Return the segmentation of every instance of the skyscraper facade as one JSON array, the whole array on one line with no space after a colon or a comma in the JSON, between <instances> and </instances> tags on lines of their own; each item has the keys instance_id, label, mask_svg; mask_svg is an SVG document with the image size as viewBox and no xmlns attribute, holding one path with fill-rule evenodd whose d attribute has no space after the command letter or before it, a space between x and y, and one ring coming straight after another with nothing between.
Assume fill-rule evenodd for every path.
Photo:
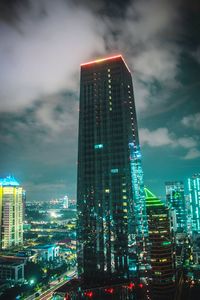
<instances>
[{"instance_id":1,"label":"skyscraper facade","mask_svg":"<svg viewBox=\"0 0 200 300\"><path fill-rule=\"evenodd\" d=\"M187 232L187 220L186 205L184 189L184 185L182 181L171 181L165 183L166 193L166 200L167 206L174 210L175 210L176 218L176 232Z\"/></svg>"},{"instance_id":2,"label":"skyscraper facade","mask_svg":"<svg viewBox=\"0 0 200 300\"><path fill-rule=\"evenodd\" d=\"M152 299L157 300L174 300L175 278L175 264L173 251L174 247L173 242L173 237L171 233L170 227L170 223L169 208L166 207L163 202L159 199L151 192L145 187L146 204L149 232L150 253L151 267L151 283Z\"/></svg>"},{"instance_id":3,"label":"skyscraper facade","mask_svg":"<svg viewBox=\"0 0 200 300\"><path fill-rule=\"evenodd\" d=\"M12 177L10 176L0 180L0 225L1 223L0 230L0 245L1 249L6 249L18 245L23 244L23 197L24 197L22 188L17 181Z\"/></svg>"},{"instance_id":4,"label":"skyscraper facade","mask_svg":"<svg viewBox=\"0 0 200 300\"><path fill-rule=\"evenodd\" d=\"M92 281L107 278L128 278L129 274L129 244L135 244L140 250L135 251L143 251L144 237L147 233L147 225L143 184L143 177L135 107L131 74L122 56L116 56L90 62L81 65L80 102L79 127L78 173L77 207L78 213L77 236L78 270L80 276L87 281Z\"/></svg>"},{"instance_id":5,"label":"skyscraper facade","mask_svg":"<svg viewBox=\"0 0 200 300\"><path fill-rule=\"evenodd\" d=\"M191 229L193 232L197 232L200 233L200 174L196 174L189 178L188 179L188 185L189 195L190 209L191 225Z\"/></svg>"}]
</instances>

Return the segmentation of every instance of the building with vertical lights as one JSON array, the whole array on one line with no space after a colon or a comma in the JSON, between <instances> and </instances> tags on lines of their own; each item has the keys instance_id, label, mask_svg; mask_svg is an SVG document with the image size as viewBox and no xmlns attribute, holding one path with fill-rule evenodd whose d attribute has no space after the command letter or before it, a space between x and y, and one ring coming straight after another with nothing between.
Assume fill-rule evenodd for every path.
<instances>
[{"instance_id":1,"label":"building with vertical lights","mask_svg":"<svg viewBox=\"0 0 200 300\"><path fill-rule=\"evenodd\" d=\"M63 208L69 208L69 199L67 195L66 194L63 198Z\"/></svg>"},{"instance_id":2,"label":"building with vertical lights","mask_svg":"<svg viewBox=\"0 0 200 300\"><path fill-rule=\"evenodd\" d=\"M175 275L175 264L173 251L174 247L173 238L170 229L170 225L169 210L162 201L158 199L155 195L146 188L145 187L146 206L148 222L149 234L150 252L151 268L151 282L152 300L170 300L174 299L174 293L175 285L174 281Z\"/></svg>"},{"instance_id":3,"label":"building with vertical lights","mask_svg":"<svg viewBox=\"0 0 200 300\"><path fill-rule=\"evenodd\" d=\"M176 225L175 232L181 233L182 232L187 232L187 219L186 206L184 189L184 185L182 181L171 181L165 183L166 193L166 200L167 206L175 211L176 217Z\"/></svg>"},{"instance_id":4,"label":"building with vertical lights","mask_svg":"<svg viewBox=\"0 0 200 300\"><path fill-rule=\"evenodd\" d=\"M188 184L189 196L190 208L191 226L192 232L196 232L200 233L200 174L196 174L189 178L188 179Z\"/></svg>"},{"instance_id":5,"label":"building with vertical lights","mask_svg":"<svg viewBox=\"0 0 200 300\"><path fill-rule=\"evenodd\" d=\"M129 277L129 245L135 245L135 250L139 258L145 255L138 255L145 251L144 238L147 234L147 224L143 183L143 176L139 141L133 89L131 74L122 56L119 55L86 63L81 65L80 100L79 130L78 165L77 206L78 217L77 226L77 241L78 271L81 278L88 282L92 282L112 278L125 279Z\"/></svg>"},{"instance_id":6,"label":"building with vertical lights","mask_svg":"<svg viewBox=\"0 0 200 300\"><path fill-rule=\"evenodd\" d=\"M24 195L23 193L23 189L15 179L15 178L10 176L0 180L0 225L1 223L0 230L0 249L7 249L14 246L23 244L23 199Z\"/></svg>"}]
</instances>

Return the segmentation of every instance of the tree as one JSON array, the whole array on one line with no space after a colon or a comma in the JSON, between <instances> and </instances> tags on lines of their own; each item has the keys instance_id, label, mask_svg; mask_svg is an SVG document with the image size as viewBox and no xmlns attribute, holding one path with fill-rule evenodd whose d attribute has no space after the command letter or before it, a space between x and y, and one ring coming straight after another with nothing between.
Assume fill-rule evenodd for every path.
<instances>
[{"instance_id":1,"label":"tree","mask_svg":"<svg viewBox=\"0 0 200 300\"><path fill-rule=\"evenodd\" d=\"M32 262L28 262L25 266L25 279L30 282L33 281L31 282L37 283L41 281L43 272L41 266L38 264Z\"/></svg>"}]
</instances>

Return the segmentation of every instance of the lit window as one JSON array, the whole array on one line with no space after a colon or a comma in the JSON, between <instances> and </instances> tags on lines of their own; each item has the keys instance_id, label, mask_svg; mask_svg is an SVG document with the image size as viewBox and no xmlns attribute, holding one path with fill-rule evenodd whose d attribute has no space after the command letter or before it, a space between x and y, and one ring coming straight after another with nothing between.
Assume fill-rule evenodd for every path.
<instances>
[{"instance_id":1,"label":"lit window","mask_svg":"<svg viewBox=\"0 0 200 300\"><path fill-rule=\"evenodd\" d=\"M161 259L158 261L163 262L167 262L167 259Z\"/></svg>"},{"instance_id":2,"label":"lit window","mask_svg":"<svg viewBox=\"0 0 200 300\"><path fill-rule=\"evenodd\" d=\"M119 170L117 168L115 169L111 169L111 173L114 173L112 174L117 173L118 173Z\"/></svg>"},{"instance_id":3,"label":"lit window","mask_svg":"<svg viewBox=\"0 0 200 300\"><path fill-rule=\"evenodd\" d=\"M124 196L121 198L126 199L127 199L127 196Z\"/></svg>"},{"instance_id":4,"label":"lit window","mask_svg":"<svg viewBox=\"0 0 200 300\"><path fill-rule=\"evenodd\" d=\"M162 273L158 271L153 272L156 274L154 275L161 275Z\"/></svg>"},{"instance_id":5,"label":"lit window","mask_svg":"<svg viewBox=\"0 0 200 300\"><path fill-rule=\"evenodd\" d=\"M109 193L111 191L109 189L105 189L105 193Z\"/></svg>"},{"instance_id":6,"label":"lit window","mask_svg":"<svg viewBox=\"0 0 200 300\"><path fill-rule=\"evenodd\" d=\"M162 242L162 245L165 246L172 244L171 243L171 241L165 241L167 242Z\"/></svg>"},{"instance_id":7,"label":"lit window","mask_svg":"<svg viewBox=\"0 0 200 300\"><path fill-rule=\"evenodd\" d=\"M93 146L95 147L93 148L98 149L102 149L103 148L103 144L97 144Z\"/></svg>"}]
</instances>

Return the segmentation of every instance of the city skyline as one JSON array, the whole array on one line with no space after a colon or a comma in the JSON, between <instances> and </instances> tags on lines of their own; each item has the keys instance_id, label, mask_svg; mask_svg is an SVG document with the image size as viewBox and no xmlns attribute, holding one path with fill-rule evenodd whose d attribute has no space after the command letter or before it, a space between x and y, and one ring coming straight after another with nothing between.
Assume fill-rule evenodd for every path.
<instances>
[{"instance_id":1,"label":"city skyline","mask_svg":"<svg viewBox=\"0 0 200 300\"><path fill-rule=\"evenodd\" d=\"M0 57L2 68L0 102L0 139L1 143L0 162L1 166L0 178L12 174L23 184L29 199L42 200L67 194L74 199L76 192L76 174L78 130L79 66L85 61L121 53L127 62L134 77L136 108L138 118L145 185L164 197L165 193L164 182L170 180L184 180L199 172L200 159L199 142L200 114L198 104L198 99L200 68L200 48L198 38L199 23L198 19L199 5L195 0L189 4L186 0L181 4L164 1L128 1L111 1L107 7L104 0L97 3L86 1L84 5L79 1L63 1L57 3L41 1L10 1L8 5L2 5L0 33L1 39Z\"/></svg>"}]
</instances>

